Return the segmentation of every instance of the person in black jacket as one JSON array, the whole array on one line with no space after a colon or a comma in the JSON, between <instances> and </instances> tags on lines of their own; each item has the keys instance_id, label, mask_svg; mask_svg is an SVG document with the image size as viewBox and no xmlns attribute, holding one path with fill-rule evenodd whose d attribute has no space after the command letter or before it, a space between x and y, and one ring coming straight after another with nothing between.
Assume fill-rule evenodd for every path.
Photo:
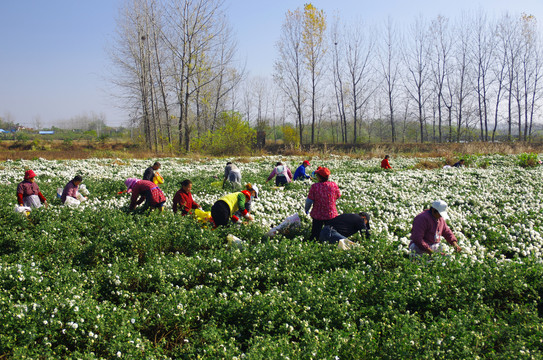
<instances>
[{"instance_id":1,"label":"person in black jacket","mask_svg":"<svg viewBox=\"0 0 543 360\"><path fill-rule=\"evenodd\" d=\"M370 214L363 212L357 213L348 213L340 215L330 220L326 221L325 225L321 231L319 237L320 241L333 244L338 242L339 240L347 238L358 232L367 239L369 238L370 224Z\"/></svg>"},{"instance_id":2,"label":"person in black jacket","mask_svg":"<svg viewBox=\"0 0 543 360\"><path fill-rule=\"evenodd\" d=\"M161 164L157 161L151 166L146 169L143 175L142 180L147 180L153 182L153 180L155 176L155 171L156 171L161 168Z\"/></svg>"}]
</instances>

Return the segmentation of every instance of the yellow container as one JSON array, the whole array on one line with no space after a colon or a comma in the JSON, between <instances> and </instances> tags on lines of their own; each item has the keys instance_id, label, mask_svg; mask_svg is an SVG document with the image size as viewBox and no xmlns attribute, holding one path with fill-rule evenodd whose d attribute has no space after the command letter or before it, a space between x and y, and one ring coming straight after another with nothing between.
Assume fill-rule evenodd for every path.
<instances>
[{"instance_id":1,"label":"yellow container","mask_svg":"<svg viewBox=\"0 0 543 360\"><path fill-rule=\"evenodd\" d=\"M157 172L156 171L154 178L153 177L153 181L156 185L163 184L164 182L164 180L162 176Z\"/></svg>"},{"instance_id":2,"label":"yellow container","mask_svg":"<svg viewBox=\"0 0 543 360\"><path fill-rule=\"evenodd\" d=\"M208 211L207 212L200 209L196 209L194 212L196 217L197 217L198 221L205 222L210 221L211 217L211 213L212 212Z\"/></svg>"}]
</instances>

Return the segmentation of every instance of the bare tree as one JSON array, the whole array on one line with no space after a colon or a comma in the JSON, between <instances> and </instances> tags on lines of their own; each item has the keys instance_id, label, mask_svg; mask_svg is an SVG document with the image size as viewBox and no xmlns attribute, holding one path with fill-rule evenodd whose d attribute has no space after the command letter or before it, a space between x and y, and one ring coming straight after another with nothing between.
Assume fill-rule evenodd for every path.
<instances>
[{"instance_id":1,"label":"bare tree","mask_svg":"<svg viewBox=\"0 0 543 360\"><path fill-rule=\"evenodd\" d=\"M191 128L189 120L190 114L189 110L193 94L203 86L207 86L216 75L212 72L219 67L216 60L212 57L224 43L224 33L229 31L224 21L222 0L186 0L182 1L172 1L168 9L168 20L170 27L170 33L168 39L173 57L177 96L180 116L178 127L180 144L184 144L185 151L190 151ZM199 71L210 72L210 76L205 79L197 79Z\"/></svg>"},{"instance_id":2,"label":"bare tree","mask_svg":"<svg viewBox=\"0 0 543 360\"><path fill-rule=\"evenodd\" d=\"M337 109L341 132L342 138L342 142L347 143L347 123L345 105L343 70L345 67L342 60L341 62L340 52L343 53L343 50L338 50L343 48L345 44L344 44L338 29L339 23L339 19L336 19L332 27L331 38L334 48L332 65L333 73L333 82Z\"/></svg>"},{"instance_id":3,"label":"bare tree","mask_svg":"<svg viewBox=\"0 0 543 360\"><path fill-rule=\"evenodd\" d=\"M470 73L469 60L470 38L471 30L466 17L463 16L458 26L457 34L460 41L458 42L455 50L456 66L456 72L455 76L457 80L456 85L457 119L457 129L456 133L457 137L457 142L460 142L462 131L462 125L465 120L467 129L468 127L467 123L469 119L466 115L465 111L466 102L470 94L469 79Z\"/></svg>"},{"instance_id":4,"label":"bare tree","mask_svg":"<svg viewBox=\"0 0 543 360\"><path fill-rule=\"evenodd\" d=\"M476 64L476 70L475 77L476 81L475 90L477 94L478 111L480 131L480 141L488 141L489 137L488 131L489 115L490 90L494 80L491 75L492 66L495 59L496 36L494 30L489 26L487 18L484 13L480 12L476 16L474 21L475 33L475 42L473 48L472 55L473 63Z\"/></svg>"},{"instance_id":5,"label":"bare tree","mask_svg":"<svg viewBox=\"0 0 543 360\"><path fill-rule=\"evenodd\" d=\"M437 111L438 133L437 139L441 143L443 139L442 130L443 114L442 103L444 99L444 94L443 94L446 76L450 73L451 64L450 63L450 53L452 46L452 38L449 31L449 20L446 18L440 15L431 24L430 31L432 35L433 48L432 65L431 67L432 71L433 86L435 87L435 98L433 102Z\"/></svg>"},{"instance_id":6,"label":"bare tree","mask_svg":"<svg viewBox=\"0 0 543 360\"><path fill-rule=\"evenodd\" d=\"M373 79L370 75L372 68L371 61L375 43L372 36L363 36L370 33L361 26L356 26L350 31L346 30L345 39L346 49L346 63L349 76L349 85L350 89L349 96L353 113L353 144L357 142L357 137L358 117L362 107L366 105L374 91Z\"/></svg>"},{"instance_id":7,"label":"bare tree","mask_svg":"<svg viewBox=\"0 0 543 360\"><path fill-rule=\"evenodd\" d=\"M410 97L414 100L417 107L418 118L420 129L420 143L424 142L425 120L425 104L428 99L427 88L427 81L429 76L428 72L428 58L430 53L428 37L428 31L422 18L420 16L411 27L410 31L411 41L404 50L404 60L406 64L409 75L405 85L407 91Z\"/></svg>"},{"instance_id":8,"label":"bare tree","mask_svg":"<svg viewBox=\"0 0 543 360\"><path fill-rule=\"evenodd\" d=\"M303 77L302 35L303 31L302 12L298 9L292 12L287 11L280 38L276 45L279 53L274 65L275 70L274 75L274 79L294 108L296 116L296 125L299 131L300 143L303 143L303 130L304 126L303 117L303 107L305 100L304 96Z\"/></svg>"},{"instance_id":9,"label":"bare tree","mask_svg":"<svg viewBox=\"0 0 543 360\"><path fill-rule=\"evenodd\" d=\"M326 50L325 32L326 28L326 19L323 11L317 9L310 3L304 5L303 20L302 43L302 52L304 56L304 62L309 72L310 80L311 114L312 118L311 127L311 144L314 144L315 125L317 114L316 104L317 98L317 90L319 82L322 78L322 70L324 65L323 61Z\"/></svg>"},{"instance_id":10,"label":"bare tree","mask_svg":"<svg viewBox=\"0 0 543 360\"><path fill-rule=\"evenodd\" d=\"M391 137L393 144L396 140L395 115L396 100L398 95L397 84L400 75L399 40L397 30L390 16L386 22L384 34L382 40L383 42L379 52L378 51L379 62L381 66L381 75L384 79L383 88L384 86L388 102L389 118L391 129Z\"/></svg>"}]
</instances>

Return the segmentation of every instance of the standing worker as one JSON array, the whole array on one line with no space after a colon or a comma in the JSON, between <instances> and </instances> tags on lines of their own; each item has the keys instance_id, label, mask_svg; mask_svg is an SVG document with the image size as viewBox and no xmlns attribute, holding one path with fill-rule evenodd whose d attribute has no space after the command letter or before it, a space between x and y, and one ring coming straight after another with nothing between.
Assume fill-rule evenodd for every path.
<instances>
[{"instance_id":1,"label":"standing worker","mask_svg":"<svg viewBox=\"0 0 543 360\"><path fill-rule=\"evenodd\" d=\"M311 185L308 196L306 200L305 207L306 214L309 213L309 209L312 207L310 215L313 220L312 225L310 240L318 239L322 228L326 221L333 219L339 215L336 208L336 201L340 198L341 193L336 183L328 180L330 175L329 169L325 167L319 167L315 172L318 182Z\"/></svg>"}]
</instances>

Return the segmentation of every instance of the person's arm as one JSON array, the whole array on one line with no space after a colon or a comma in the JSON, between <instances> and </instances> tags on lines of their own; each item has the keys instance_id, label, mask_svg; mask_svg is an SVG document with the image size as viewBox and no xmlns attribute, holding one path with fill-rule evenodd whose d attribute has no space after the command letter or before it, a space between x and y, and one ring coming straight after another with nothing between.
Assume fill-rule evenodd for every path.
<instances>
[{"instance_id":1,"label":"person's arm","mask_svg":"<svg viewBox=\"0 0 543 360\"><path fill-rule=\"evenodd\" d=\"M192 200L192 207L190 208L194 209L198 209L202 207L197 203L193 201L195 200Z\"/></svg>"},{"instance_id":2,"label":"person's arm","mask_svg":"<svg viewBox=\"0 0 543 360\"><path fill-rule=\"evenodd\" d=\"M292 181L293 177L292 173L290 169L290 168L287 167L287 174L289 178L289 182Z\"/></svg>"},{"instance_id":3,"label":"person's arm","mask_svg":"<svg viewBox=\"0 0 543 360\"><path fill-rule=\"evenodd\" d=\"M173 204L172 209L175 214L178 210L178 206L180 199L180 195L178 191L174 196L173 200Z\"/></svg>"},{"instance_id":4,"label":"person's arm","mask_svg":"<svg viewBox=\"0 0 543 360\"><path fill-rule=\"evenodd\" d=\"M238 195L238 207L241 214L244 218L248 220L252 220L252 218L245 206L246 202L244 194L240 192ZM231 219L235 222L240 222L240 220L237 216L233 215Z\"/></svg>"},{"instance_id":5,"label":"person's arm","mask_svg":"<svg viewBox=\"0 0 543 360\"><path fill-rule=\"evenodd\" d=\"M455 251L460 252L462 249L459 247L457 239L448 226L445 221L444 219L443 221L444 225L442 233L443 236L448 243L455 248Z\"/></svg>"},{"instance_id":6,"label":"person's arm","mask_svg":"<svg viewBox=\"0 0 543 360\"><path fill-rule=\"evenodd\" d=\"M306 198L305 205L305 210L306 214L308 214L314 201L308 198Z\"/></svg>"},{"instance_id":7,"label":"person's arm","mask_svg":"<svg viewBox=\"0 0 543 360\"><path fill-rule=\"evenodd\" d=\"M336 200L340 198L341 196L341 192L338 186L337 185L336 183Z\"/></svg>"},{"instance_id":8,"label":"person's arm","mask_svg":"<svg viewBox=\"0 0 543 360\"><path fill-rule=\"evenodd\" d=\"M307 198L305 202L305 210L306 214L308 214L311 207L312 206L315 199L315 191L317 184L313 184L310 188Z\"/></svg>"},{"instance_id":9,"label":"person's arm","mask_svg":"<svg viewBox=\"0 0 543 360\"><path fill-rule=\"evenodd\" d=\"M302 170L303 175L305 179L309 179L310 177L311 176L306 173L305 165Z\"/></svg>"},{"instance_id":10,"label":"person's arm","mask_svg":"<svg viewBox=\"0 0 543 360\"><path fill-rule=\"evenodd\" d=\"M46 198L44 196L41 192L40 190L38 193L38 197L39 197L42 203L43 203L47 202Z\"/></svg>"},{"instance_id":11,"label":"person's arm","mask_svg":"<svg viewBox=\"0 0 543 360\"><path fill-rule=\"evenodd\" d=\"M22 206L24 204L23 199L23 193L17 193L17 196L18 204Z\"/></svg>"},{"instance_id":12,"label":"person's arm","mask_svg":"<svg viewBox=\"0 0 543 360\"><path fill-rule=\"evenodd\" d=\"M135 191L135 189L132 189L131 200L130 204L129 206L130 210L134 210L137 204L138 197L139 191Z\"/></svg>"},{"instance_id":13,"label":"person's arm","mask_svg":"<svg viewBox=\"0 0 543 360\"><path fill-rule=\"evenodd\" d=\"M271 180L276 174L276 168L274 168L272 172L270 174L266 181L267 182Z\"/></svg>"},{"instance_id":14,"label":"person's arm","mask_svg":"<svg viewBox=\"0 0 543 360\"><path fill-rule=\"evenodd\" d=\"M224 174L223 183L223 187L227 180L229 175L230 170L227 165L227 167L225 167Z\"/></svg>"},{"instance_id":15,"label":"person's arm","mask_svg":"<svg viewBox=\"0 0 543 360\"><path fill-rule=\"evenodd\" d=\"M432 251L428 243L424 240L424 235L428 227L427 221L422 216L418 216L414 218L411 234L411 240L424 252L432 255Z\"/></svg>"},{"instance_id":16,"label":"person's arm","mask_svg":"<svg viewBox=\"0 0 543 360\"><path fill-rule=\"evenodd\" d=\"M140 205L142 203L146 200L146 197L144 195L140 194L136 203L136 205Z\"/></svg>"}]
</instances>

